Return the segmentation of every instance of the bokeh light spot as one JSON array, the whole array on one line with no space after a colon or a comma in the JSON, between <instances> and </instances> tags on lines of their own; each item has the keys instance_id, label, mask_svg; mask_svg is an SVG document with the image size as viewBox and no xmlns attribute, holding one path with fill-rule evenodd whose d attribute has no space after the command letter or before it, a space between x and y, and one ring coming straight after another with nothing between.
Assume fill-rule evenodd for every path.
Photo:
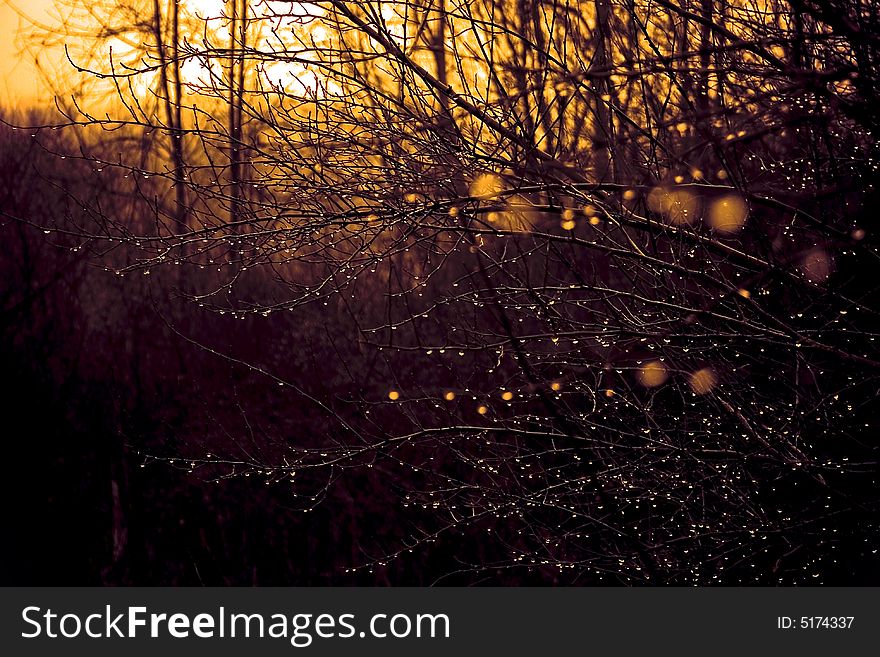
<instances>
[{"instance_id":1,"label":"bokeh light spot","mask_svg":"<svg viewBox=\"0 0 880 657\"><path fill-rule=\"evenodd\" d=\"M694 372L690 375L689 384L694 393L700 395L704 395L712 391L717 384L717 375L711 367L705 367Z\"/></svg>"},{"instance_id":2,"label":"bokeh light spot","mask_svg":"<svg viewBox=\"0 0 880 657\"><path fill-rule=\"evenodd\" d=\"M807 252L802 259L800 269L809 281L815 283L821 283L828 279L833 272L834 268L834 262L832 256L823 249L818 247Z\"/></svg>"},{"instance_id":3,"label":"bokeh light spot","mask_svg":"<svg viewBox=\"0 0 880 657\"><path fill-rule=\"evenodd\" d=\"M707 219L710 226L719 233L730 234L737 232L743 227L748 217L749 210L747 202L737 194L727 194L712 201L708 213Z\"/></svg>"},{"instance_id":4,"label":"bokeh light spot","mask_svg":"<svg viewBox=\"0 0 880 657\"><path fill-rule=\"evenodd\" d=\"M644 364L638 372L637 376L640 383L646 387L656 387L665 383L668 378L668 374L666 366L660 360L653 360Z\"/></svg>"},{"instance_id":5,"label":"bokeh light spot","mask_svg":"<svg viewBox=\"0 0 880 657\"><path fill-rule=\"evenodd\" d=\"M494 174L486 173L478 176L471 184L469 188L469 192L471 196L482 200L490 200L498 198L505 189L504 183L500 177Z\"/></svg>"}]
</instances>

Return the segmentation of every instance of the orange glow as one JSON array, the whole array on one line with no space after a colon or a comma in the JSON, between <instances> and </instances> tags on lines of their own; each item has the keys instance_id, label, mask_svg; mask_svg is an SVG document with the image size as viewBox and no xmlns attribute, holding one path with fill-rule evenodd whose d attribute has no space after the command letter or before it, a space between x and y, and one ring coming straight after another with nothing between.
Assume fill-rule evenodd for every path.
<instances>
[{"instance_id":1,"label":"orange glow","mask_svg":"<svg viewBox=\"0 0 880 657\"><path fill-rule=\"evenodd\" d=\"M707 219L710 226L718 232L725 234L731 234L740 230L746 222L749 210L746 201L737 194L728 194L714 200L710 206Z\"/></svg>"},{"instance_id":2,"label":"orange glow","mask_svg":"<svg viewBox=\"0 0 880 657\"><path fill-rule=\"evenodd\" d=\"M667 368L660 360L654 360L644 364L638 373L638 379L641 384L646 387L656 387L662 385L668 378Z\"/></svg>"},{"instance_id":3,"label":"orange glow","mask_svg":"<svg viewBox=\"0 0 880 657\"><path fill-rule=\"evenodd\" d=\"M505 187L501 178L494 174L486 173L480 175L474 179L470 186L469 190L470 196L483 200L492 200L497 198L504 191Z\"/></svg>"},{"instance_id":4,"label":"orange glow","mask_svg":"<svg viewBox=\"0 0 880 657\"><path fill-rule=\"evenodd\" d=\"M689 382L690 386L694 393L698 395L703 395L712 391L717 384L717 376L712 368L706 367L692 373Z\"/></svg>"},{"instance_id":5,"label":"orange glow","mask_svg":"<svg viewBox=\"0 0 880 657\"><path fill-rule=\"evenodd\" d=\"M20 30L29 28L26 16L40 22L47 22L50 10L54 5L54 0L13 0L0 3L0 78L5 105L14 104L28 105L51 98L51 92L45 83L41 69L52 70L61 66L64 57L63 49L42 47L36 50L20 47L26 45L20 35Z\"/></svg>"},{"instance_id":6,"label":"orange glow","mask_svg":"<svg viewBox=\"0 0 880 657\"><path fill-rule=\"evenodd\" d=\"M666 217L669 223L676 225L685 225L693 222L699 212L699 202L696 196L685 189L677 188L670 189L660 186L652 189L648 196L648 205L651 210Z\"/></svg>"}]
</instances>

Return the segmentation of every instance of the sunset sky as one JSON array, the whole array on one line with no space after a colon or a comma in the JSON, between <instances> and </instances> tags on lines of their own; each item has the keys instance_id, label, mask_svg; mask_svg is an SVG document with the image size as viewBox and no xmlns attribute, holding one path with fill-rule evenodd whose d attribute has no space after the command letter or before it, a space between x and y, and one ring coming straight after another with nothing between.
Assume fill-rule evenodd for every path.
<instances>
[{"instance_id":1,"label":"sunset sky","mask_svg":"<svg viewBox=\"0 0 880 657\"><path fill-rule=\"evenodd\" d=\"M46 23L55 0L0 0L0 92L3 96L2 105L14 105L31 104L40 100L47 100L51 95L43 81L42 75L33 64L33 54L22 53L22 42L18 35L22 26L28 27L21 14Z\"/></svg>"}]
</instances>

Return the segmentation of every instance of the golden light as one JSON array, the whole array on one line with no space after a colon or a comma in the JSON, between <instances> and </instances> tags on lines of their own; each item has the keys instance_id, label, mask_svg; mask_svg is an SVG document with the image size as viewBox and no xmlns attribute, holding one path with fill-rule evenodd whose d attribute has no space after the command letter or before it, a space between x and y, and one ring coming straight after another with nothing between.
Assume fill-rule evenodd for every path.
<instances>
[{"instance_id":1,"label":"golden light","mask_svg":"<svg viewBox=\"0 0 880 657\"><path fill-rule=\"evenodd\" d=\"M638 372L637 376L640 383L646 387L657 387L665 383L668 378L668 374L666 366L660 360L653 360L644 364Z\"/></svg>"},{"instance_id":2,"label":"golden light","mask_svg":"<svg viewBox=\"0 0 880 657\"><path fill-rule=\"evenodd\" d=\"M712 391L717 384L717 375L711 367L707 367L696 371L690 375L689 384L694 393L698 395L704 395Z\"/></svg>"},{"instance_id":3,"label":"golden light","mask_svg":"<svg viewBox=\"0 0 880 657\"><path fill-rule=\"evenodd\" d=\"M190 13L202 19L213 19L222 17L224 13L225 0L185 0L183 3Z\"/></svg>"},{"instance_id":4,"label":"golden light","mask_svg":"<svg viewBox=\"0 0 880 657\"><path fill-rule=\"evenodd\" d=\"M395 401L399 399L400 398L400 394L397 390L393 390L389 391L388 396L390 400Z\"/></svg>"},{"instance_id":5,"label":"golden light","mask_svg":"<svg viewBox=\"0 0 880 657\"><path fill-rule=\"evenodd\" d=\"M687 190L679 189L669 193L667 197L667 203L665 213L670 222L677 225L689 224L696 218L699 207L698 198Z\"/></svg>"},{"instance_id":6,"label":"golden light","mask_svg":"<svg viewBox=\"0 0 880 657\"><path fill-rule=\"evenodd\" d=\"M748 299L751 297L751 294L747 289L741 288L737 290L737 294L743 298Z\"/></svg>"},{"instance_id":7,"label":"golden light","mask_svg":"<svg viewBox=\"0 0 880 657\"><path fill-rule=\"evenodd\" d=\"M528 232L533 231L541 216L525 204L506 203L504 209L488 213L486 220L500 230L515 232Z\"/></svg>"},{"instance_id":8,"label":"golden light","mask_svg":"<svg viewBox=\"0 0 880 657\"><path fill-rule=\"evenodd\" d=\"M470 183L469 192L470 196L482 200L491 200L495 199L504 192L505 188L503 180L497 175L490 173L486 173L478 176Z\"/></svg>"},{"instance_id":9,"label":"golden light","mask_svg":"<svg viewBox=\"0 0 880 657\"><path fill-rule=\"evenodd\" d=\"M488 408L488 407L484 405L480 405L477 409L478 414L483 415L487 414L489 409Z\"/></svg>"},{"instance_id":10,"label":"golden light","mask_svg":"<svg viewBox=\"0 0 880 657\"><path fill-rule=\"evenodd\" d=\"M509 391L504 391L501 396L501 398L505 401L509 401L513 399L513 393Z\"/></svg>"},{"instance_id":11,"label":"golden light","mask_svg":"<svg viewBox=\"0 0 880 657\"><path fill-rule=\"evenodd\" d=\"M447 401L453 401L455 398L455 393L451 391L447 391L444 395L444 399Z\"/></svg>"},{"instance_id":12,"label":"golden light","mask_svg":"<svg viewBox=\"0 0 880 657\"><path fill-rule=\"evenodd\" d=\"M707 219L709 225L718 232L726 234L734 233L740 230L747 220L749 211L747 202L738 194L727 194L712 201L709 208Z\"/></svg>"},{"instance_id":13,"label":"golden light","mask_svg":"<svg viewBox=\"0 0 880 657\"><path fill-rule=\"evenodd\" d=\"M317 91L322 86L318 75L305 64L300 62L278 61L270 61L261 65L261 73L268 82L277 87L284 89L286 93L304 93Z\"/></svg>"},{"instance_id":14,"label":"golden light","mask_svg":"<svg viewBox=\"0 0 880 657\"><path fill-rule=\"evenodd\" d=\"M665 216L669 223L676 225L683 225L691 223L697 216L700 204L696 195L685 189L679 188L670 189L662 186L658 186L652 189L648 196L648 206L652 211Z\"/></svg>"},{"instance_id":15,"label":"golden light","mask_svg":"<svg viewBox=\"0 0 880 657\"><path fill-rule=\"evenodd\" d=\"M558 382L552 382L550 388L551 386L551 390L555 391L559 391L561 388L561 384Z\"/></svg>"},{"instance_id":16,"label":"golden light","mask_svg":"<svg viewBox=\"0 0 880 657\"><path fill-rule=\"evenodd\" d=\"M666 188L661 186L657 186L650 191L647 197L647 203L650 210L657 213L663 213L666 206L666 197L670 191Z\"/></svg>"},{"instance_id":17,"label":"golden light","mask_svg":"<svg viewBox=\"0 0 880 657\"><path fill-rule=\"evenodd\" d=\"M55 0L7 0L0 3L0 91L3 105L8 108L21 104L26 105L43 102L51 99L53 95L51 88L45 82L45 71L66 71L68 67L67 57L62 47L43 44L38 48L20 49L19 28L27 28L27 20L22 18L19 12L42 23L53 23Z\"/></svg>"}]
</instances>

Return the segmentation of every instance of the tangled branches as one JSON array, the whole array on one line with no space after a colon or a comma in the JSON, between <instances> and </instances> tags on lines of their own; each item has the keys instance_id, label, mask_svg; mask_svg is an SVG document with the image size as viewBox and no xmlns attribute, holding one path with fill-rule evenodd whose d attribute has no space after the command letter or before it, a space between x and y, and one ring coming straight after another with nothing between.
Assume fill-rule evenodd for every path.
<instances>
[{"instance_id":1,"label":"tangled branches","mask_svg":"<svg viewBox=\"0 0 880 657\"><path fill-rule=\"evenodd\" d=\"M109 84L117 98L111 108L87 95L69 108L62 126L83 136L78 156L111 183L54 226L42 227L100 245L102 264L115 275L172 271L155 290L177 291L202 312L263 326L276 342L254 347L200 339L173 316L166 319L178 336L243 370L265 387L240 408L250 427L248 445L223 423L185 441L178 454L144 451L217 480L248 475L293 488L299 510L311 510L345 478L365 471L385 492L393 529L376 541L363 537L347 569L380 567L440 541L470 579L536 571L553 581L651 583L815 582L876 540L876 441L870 431L880 358L875 343L877 250L871 222L876 174L876 7L866 2L572 2L420 0L376 2L244 2L206 12L173 3L151 7L153 20L101 32L137 45L122 59L73 61L93 84ZM310 369L291 355L301 351L319 355Z\"/></svg>"}]
</instances>

